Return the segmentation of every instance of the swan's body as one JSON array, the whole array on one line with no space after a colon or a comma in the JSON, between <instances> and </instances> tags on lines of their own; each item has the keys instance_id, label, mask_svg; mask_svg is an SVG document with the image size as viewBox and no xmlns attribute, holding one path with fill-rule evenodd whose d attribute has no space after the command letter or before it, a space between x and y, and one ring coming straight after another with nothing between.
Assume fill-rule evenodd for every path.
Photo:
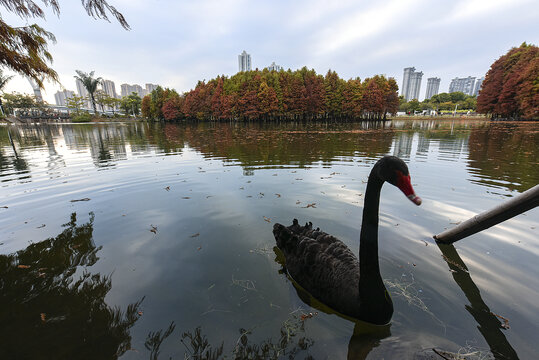
<instances>
[{"instance_id":1,"label":"swan's body","mask_svg":"<svg viewBox=\"0 0 539 360\"><path fill-rule=\"evenodd\" d=\"M275 223L273 231L278 246L285 256L287 270L291 277L314 297L328 306L344 315L376 324L385 324L389 322L393 313L392 302L380 275L378 260L378 214L380 190L384 182L387 181L400 188L410 200L419 205L422 201L415 194L411 185L407 167L399 158L387 156L377 162L370 173L366 192L360 240L360 261L343 242L317 229L313 230L311 222L301 227L295 218L291 226L287 227Z\"/></svg>"}]
</instances>

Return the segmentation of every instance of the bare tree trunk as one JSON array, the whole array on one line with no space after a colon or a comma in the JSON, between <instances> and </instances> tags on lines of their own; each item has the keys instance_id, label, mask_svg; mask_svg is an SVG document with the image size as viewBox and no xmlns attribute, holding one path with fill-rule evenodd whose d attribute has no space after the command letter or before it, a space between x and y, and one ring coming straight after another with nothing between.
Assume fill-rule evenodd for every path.
<instances>
[{"instance_id":1,"label":"bare tree trunk","mask_svg":"<svg viewBox=\"0 0 539 360\"><path fill-rule=\"evenodd\" d=\"M539 184L532 188L492 209L475 216L453 228L434 236L437 242L449 244L488 228L513 217L528 210L535 208L539 205Z\"/></svg>"}]
</instances>

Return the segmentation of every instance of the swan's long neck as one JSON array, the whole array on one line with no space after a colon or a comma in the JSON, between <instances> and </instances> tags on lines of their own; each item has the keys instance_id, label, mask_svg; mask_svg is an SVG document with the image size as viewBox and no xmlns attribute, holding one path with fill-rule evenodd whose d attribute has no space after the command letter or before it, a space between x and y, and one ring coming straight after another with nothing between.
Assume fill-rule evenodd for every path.
<instances>
[{"instance_id":1,"label":"swan's long neck","mask_svg":"<svg viewBox=\"0 0 539 360\"><path fill-rule=\"evenodd\" d=\"M360 302L363 304L368 303L375 303L380 301L380 297L385 298L385 288L380 274L378 254L378 232L380 192L384 181L378 178L373 168L369 178L365 195L362 224L360 238L359 261L360 272L359 289Z\"/></svg>"}]
</instances>

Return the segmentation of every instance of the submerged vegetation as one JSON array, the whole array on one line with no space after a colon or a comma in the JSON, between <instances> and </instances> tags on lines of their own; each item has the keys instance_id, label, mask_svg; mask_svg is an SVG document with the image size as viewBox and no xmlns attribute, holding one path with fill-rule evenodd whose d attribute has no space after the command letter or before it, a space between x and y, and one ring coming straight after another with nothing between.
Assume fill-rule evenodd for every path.
<instances>
[{"instance_id":1,"label":"submerged vegetation","mask_svg":"<svg viewBox=\"0 0 539 360\"><path fill-rule=\"evenodd\" d=\"M341 79L336 72L330 70L324 77L305 67L295 71L270 71L266 69L236 73L233 77L220 76L207 82L200 81L194 89L181 95L174 90L158 88L142 99L142 113L146 118L160 120L194 119L201 120L305 120L328 119L344 120L353 119L385 119L387 113L396 113L399 105L398 86L395 79L377 75L362 81L358 78L347 80Z\"/></svg>"}]
</instances>

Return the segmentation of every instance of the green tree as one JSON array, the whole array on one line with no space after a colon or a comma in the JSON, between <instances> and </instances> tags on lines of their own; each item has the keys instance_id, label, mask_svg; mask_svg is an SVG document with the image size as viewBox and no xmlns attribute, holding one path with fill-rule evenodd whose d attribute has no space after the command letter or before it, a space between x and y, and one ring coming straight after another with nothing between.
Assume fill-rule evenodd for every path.
<instances>
[{"instance_id":1,"label":"green tree","mask_svg":"<svg viewBox=\"0 0 539 360\"><path fill-rule=\"evenodd\" d=\"M120 105L121 101L122 100L112 97L108 96L103 100L105 105L105 106L109 107L112 111L114 115L118 106Z\"/></svg>"},{"instance_id":2,"label":"green tree","mask_svg":"<svg viewBox=\"0 0 539 360\"><path fill-rule=\"evenodd\" d=\"M449 94L451 101L451 102L456 103L464 101L466 99L467 95L462 92L453 92Z\"/></svg>"},{"instance_id":3,"label":"green tree","mask_svg":"<svg viewBox=\"0 0 539 360\"><path fill-rule=\"evenodd\" d=\"M47 64L52 62L52 57L48 50L48 43L56 41L54 35L35 23L19 27L10 26L0 18L0 65L1 65L27 76L35 81L42 87L44 78L58 82L58 74ZM0 4L6 11L14 14L26 21L37 18L45 20L45 11L32 0L0 0ZM116 8L108 4L107 0L80 0L88 15L97 18L107 20L110 13L126 29L130 28L124 17ZM60 11L59 0L42 0L45 6L50 8L54 14L59 15Z\"/></svg>"},{"instance_id":4,"label":"green tree","mask_svg":"<svg viewBox=\"0 0 539 360\"><path fill-rule=\"evenodd\" d=\"M3 97L5 101L4 106L6 113L9 114L14 115L16 109L30 110L31 109L40 107L40 104L37 103L34 96L30 95L17 93L13 93L9 94L5 93Z\"/></svg>"},{"instance_id":5,"label":"green tree","mask_svg":"<svg viewBox=\"0 0 539 360\"><path fill-rule=\"evenodd\" d=\"M126 115L129 114L135 116L139 115L141 107L142 100L138 94L134 92L133 93L129 95L122 98L120 104L120 108L124 111Z\"/></svg>"},{"instance_id":6,"label":"green tree","mask_svg":"<svg viewBox=\"0 0 539 360\"><path fill-rule=\"evenodd\" d=\"M94 113L97 114L95 94L97 90L97 86L102 82L102 77L94 78L94 71L89 72L91 73L86 73L79 70L75 70L78 75L74 76L76 79L80 81L87 91L89 95L89 99L92 105Z\"/></svg>"},{"instance_id":7,"label":"green tree","mask_svg":"<svg viewBox=\"0 0 539 360\"><path fill-rule=\"evenodd\" d=\"M76 96L74 96L67 99L67 105L68 109L70 109L74 110L74 111L77 116L81 114L81 109L83 108L85 100L84 97Z\"/></svg>"},{"instance_id":8,"label":"green tree","mask_svg":"<svg viewBox=\"0 0 539 360\"><path fill-rule=\"evenodd\" d=\"M97 89L94 95L94 96L96 104L101 108L101 112L104 113L105 113L105 106L107 106L107 101L106 101L109 97L109 95L105 93L106 92L100 89L98 91Z\"/></svg>"},{"instance_id":9,"label":"green tree","mask_svg":"<svg viewBox=\"0 0 539 360\"><path fill-rule=\"evenodd\" d=\"M414 111L420 110L421 108L419 101L416 99L414 99L408 102L409 106L409 110L412 114L416 112Z\"/></svg>"},{"instance_id":10,"label":"green tree","mask_svg":"<svg viewBox=\"0 0 539 360\"><path fill-rule=\"evenodd\" d=\"M14 76L3 75L3 72L1 68L0 70L0 92L3 93L3 90L7 84L13 77ZM4 115L4 110L2 104L2 98L0 95L0 115Z\"/></svg>"}]
</instances>

